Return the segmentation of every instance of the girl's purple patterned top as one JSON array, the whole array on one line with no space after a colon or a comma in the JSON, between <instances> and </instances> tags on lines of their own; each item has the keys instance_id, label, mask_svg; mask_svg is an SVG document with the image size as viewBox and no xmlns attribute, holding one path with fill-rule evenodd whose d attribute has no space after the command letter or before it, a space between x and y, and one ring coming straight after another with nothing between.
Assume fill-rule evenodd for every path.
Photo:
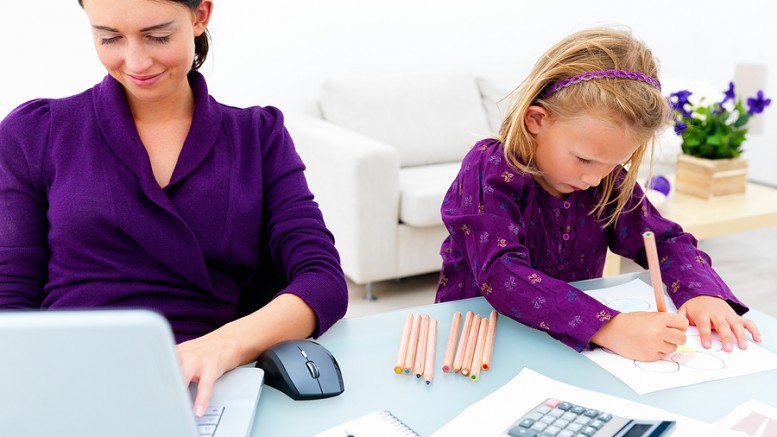
<instances>
[{"instance_id":1,"label":"girl's purple patterned top","mask_svg":"<svg viewBox=\"0 0 777 437\"><path fill-rule=\"evenodd\" d=\"M663 280L670 296L677 308L693 296L706 295L724 298L740 315L748 310L734 295L712 268L709 256L697 248L697 241L677 224L662 217L637 186L629 202L616 223L606 228L590 214L599 195L596 187L573 192L565 201L550 195L533 178L508 165L501 142L487 138L476 144L463 161L461 169L446 195L441 208L442 218L449 233L441 248L443 261L436 301L442 302L483 295L499 312L526 325L546 332L578 351L589 349L591 337L618 312L567 283L601 276L608 247L615 253L647 267L642 234L649 229L655 233Z\"/></svg>"}]
</instances>

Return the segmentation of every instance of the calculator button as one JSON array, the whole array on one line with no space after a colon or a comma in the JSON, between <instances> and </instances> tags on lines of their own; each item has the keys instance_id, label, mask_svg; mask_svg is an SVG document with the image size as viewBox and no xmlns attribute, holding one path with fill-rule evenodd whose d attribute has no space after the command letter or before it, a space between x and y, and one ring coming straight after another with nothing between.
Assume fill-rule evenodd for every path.
<instances>
[{"instance_id":1,"label":"calculator button","mask_svg":"<svg viewBox=\"0 0 777 437\"><path fill-rule=\"evenodd\" d=\"M601 413L598 417L597 419L603 422L609 422L612 418L613 416L609 413Z\"/></svg>"},{"instance_id":2,"label":"calculator button","mask_svg":"<svg viewBox=\"0 0 777 437\"><path fill-rule=\"evenodd\" d=\"M562 416L564 413L564 411L559 409L554 409L547 413L548 417L549 416L557 418Z\"/></svg>"},{"instance_id":3,"label":"calculator button","mask_svg":"<svg viewBox=\"0 0 777 437\"><path fill-rule=\"evenodd\" d=\"M574 421L574 423L577 423L583 425L587 425L590 421L590 419L584 416L578 416Z\"/></svg>"},{"instance_id":4,"label":"calculator button","mask_svg":"<svg viewBox=\"0 0 777 437\"><path fill-rule=\"evenodd\" d=\"M557 407L558 408L562 410L567 411L571 409L574 405L568 402L560 402Z\"/></svg>"},{"instance_id":5,"label":"calculator button","mask_svg":"<svg viewBox=\"0 0 777 437\"><path fill-rule=\"evenodd\" d=\"M561 418L570 422L575 420L578 416L572 413L569 412L562 414Z\"/></svg>"},{"instance_id":6,"label":"calculator button","mask_svg":"<svg viewBox=\"0 0 777 437\"><path fill-rule=\"evenodd\" d=\"M576 432L582 429L583 427L583 426L577 423L570 423L566 428L566 430L570 430L571 431Z\"/></svg>"},{"instance_id":7,"label":"calculator button","mask_svg":"<svg viewBox=\"0 0 777 437\"><path fill-rule=\"evenodd\" d=\"M536 431L532 430L523 427L517 426L519 427L514 427L508 431L508 435L512 437L537 437L538 433Z\"/></svg>"},{"instance_id":8,"label":"calculator button","mask_svg":"<svg viewBox=\"0 0 777 437\"><path fill-rule=\"evenodd\" d=\"M519 423L519 426L526 428L529 428L536 422L532 419L525 419Z\"/></svg>"},{"instance_id":9,"label":"calculator button","mask_svg":"<svg viewBox=\"0 0 777 437\"><path fill-rule=\"evenodd\" d=\"M554 409L547 405L542 405L535 409L535 411L536 411L543 414L546 414L553 410Z\"/></svg>"},{"instance_id":10,"label":"calculator button","mask_svg":"<svg viewBox=\"0 0 777 437\"><path fill-rule=\"evenodd\" d=\"M548 399L542 404L553 408L555 408L562 402L557 399L551 398L549 399Z\"/></svg>"},{"instance_id":11,"label":"calculator button","mask_svg":"<svg viewBox=\"0 0 777 437\"><path fill-rule=\"evenodd\" d=\"M599 411L592 409L587 409L583 414L588 417L591 418L595 418L599 415Z\"/></svg>"},{"instance_id":12,"label":"calculator button","mask_svg":"<svg viewBox=\"0 0 777 437\"><path fill-rule=\"evenodd\" d=\"M579 415L584 413L586 410L585 408L578 406L574 406L570 411L575 414Z\"/></svg>"},{"instance_id":13,"label":"calculator button","mask_svg":"<svg viewBox=\"0 0 777 437\"><path fill-rule=\"evenodd\" d=\"M574 436L574 432L567 430L563 430L555 437L572 437Z\"/></svg>"},{"instance_id":14,"label":"calculator button","mask_svg":"<svg viewBox=\"0 0 777 437\"><path fill-rule=\"evenodd\" d=\"M605 424L605 423L600 420L597 419L593 421L588 425L590 426L597 429L597 430L602 428Z\"/></svg>"}]
</instances>

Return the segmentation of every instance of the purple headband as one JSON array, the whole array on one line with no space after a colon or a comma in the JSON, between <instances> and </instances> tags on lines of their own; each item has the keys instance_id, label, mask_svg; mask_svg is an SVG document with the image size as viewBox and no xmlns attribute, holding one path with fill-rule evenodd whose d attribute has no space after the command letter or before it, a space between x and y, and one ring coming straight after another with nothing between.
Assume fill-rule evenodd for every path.
<instances>
[{"instance_id":1,"label":"purple headband","mask_svg":"<svg viewBox=\"0 0 777 437\"><path fill-rule=\"evenodd\" d=\"M629 70L621 70L609 69L607 70L598 70L584 73L568 78L556 83L552 86L543 94L543 98L547 98L554 93L559 90L573 84L594 79L618 77L619 78L635 80L639 80L649 84L661 91L661 86L659 81L652 77L643 73Z\"/></svg>"}]
</instances>

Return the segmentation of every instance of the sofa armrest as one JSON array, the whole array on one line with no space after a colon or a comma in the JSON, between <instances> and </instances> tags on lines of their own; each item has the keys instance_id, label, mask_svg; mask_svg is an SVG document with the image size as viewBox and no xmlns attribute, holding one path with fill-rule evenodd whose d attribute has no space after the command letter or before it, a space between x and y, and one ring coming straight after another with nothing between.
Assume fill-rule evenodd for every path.
<instances>
[{"instance_id":1,"label":"sofa armrest","mask_svg":"<svg viewBox=\"0 0 777 437\"><path fill-rule=\"evenodd\" d=\"M394 276L396 268L396 239L398 223L399 193L399 173L400 161L398 152L391 146L318 118L299 113L285 115L286 126L306 167L305 173L309 185L324 215L325 222L334 235L344 271L355 283L363 283Z\"/></svg>"}]
</instances>

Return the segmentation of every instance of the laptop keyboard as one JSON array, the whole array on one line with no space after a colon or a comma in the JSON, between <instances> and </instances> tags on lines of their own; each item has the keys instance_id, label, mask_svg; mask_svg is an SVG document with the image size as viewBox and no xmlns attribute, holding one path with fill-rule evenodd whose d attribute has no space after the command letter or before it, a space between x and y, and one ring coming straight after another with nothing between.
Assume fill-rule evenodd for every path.
<instances>
[{"instance_id":1,"label":"laptop keyboard","mask_svg":"<svg viewBox=\"0 0 777 437\"><path fill-rule=\"evenodd\" d=\"M610 413L555 399L549 398L524 414L504 432L502 436L519 437L634 437L648 436L652 437L667 436L673 431L674 421L648 421L634 420L617 416Z\"/></svg>"},{"instance_id":2,"label":"laptop keyboard","mask_svg":"<svg viewBox=\"0 0 777 437\"><path fill-rule=\"evenodd\" d=\"M217 429L225 408L222 406L209 406L201 417L196 417L196 419L199 435L200 437L209 436L214 436Z\"/></svg>"}]
</instances>

